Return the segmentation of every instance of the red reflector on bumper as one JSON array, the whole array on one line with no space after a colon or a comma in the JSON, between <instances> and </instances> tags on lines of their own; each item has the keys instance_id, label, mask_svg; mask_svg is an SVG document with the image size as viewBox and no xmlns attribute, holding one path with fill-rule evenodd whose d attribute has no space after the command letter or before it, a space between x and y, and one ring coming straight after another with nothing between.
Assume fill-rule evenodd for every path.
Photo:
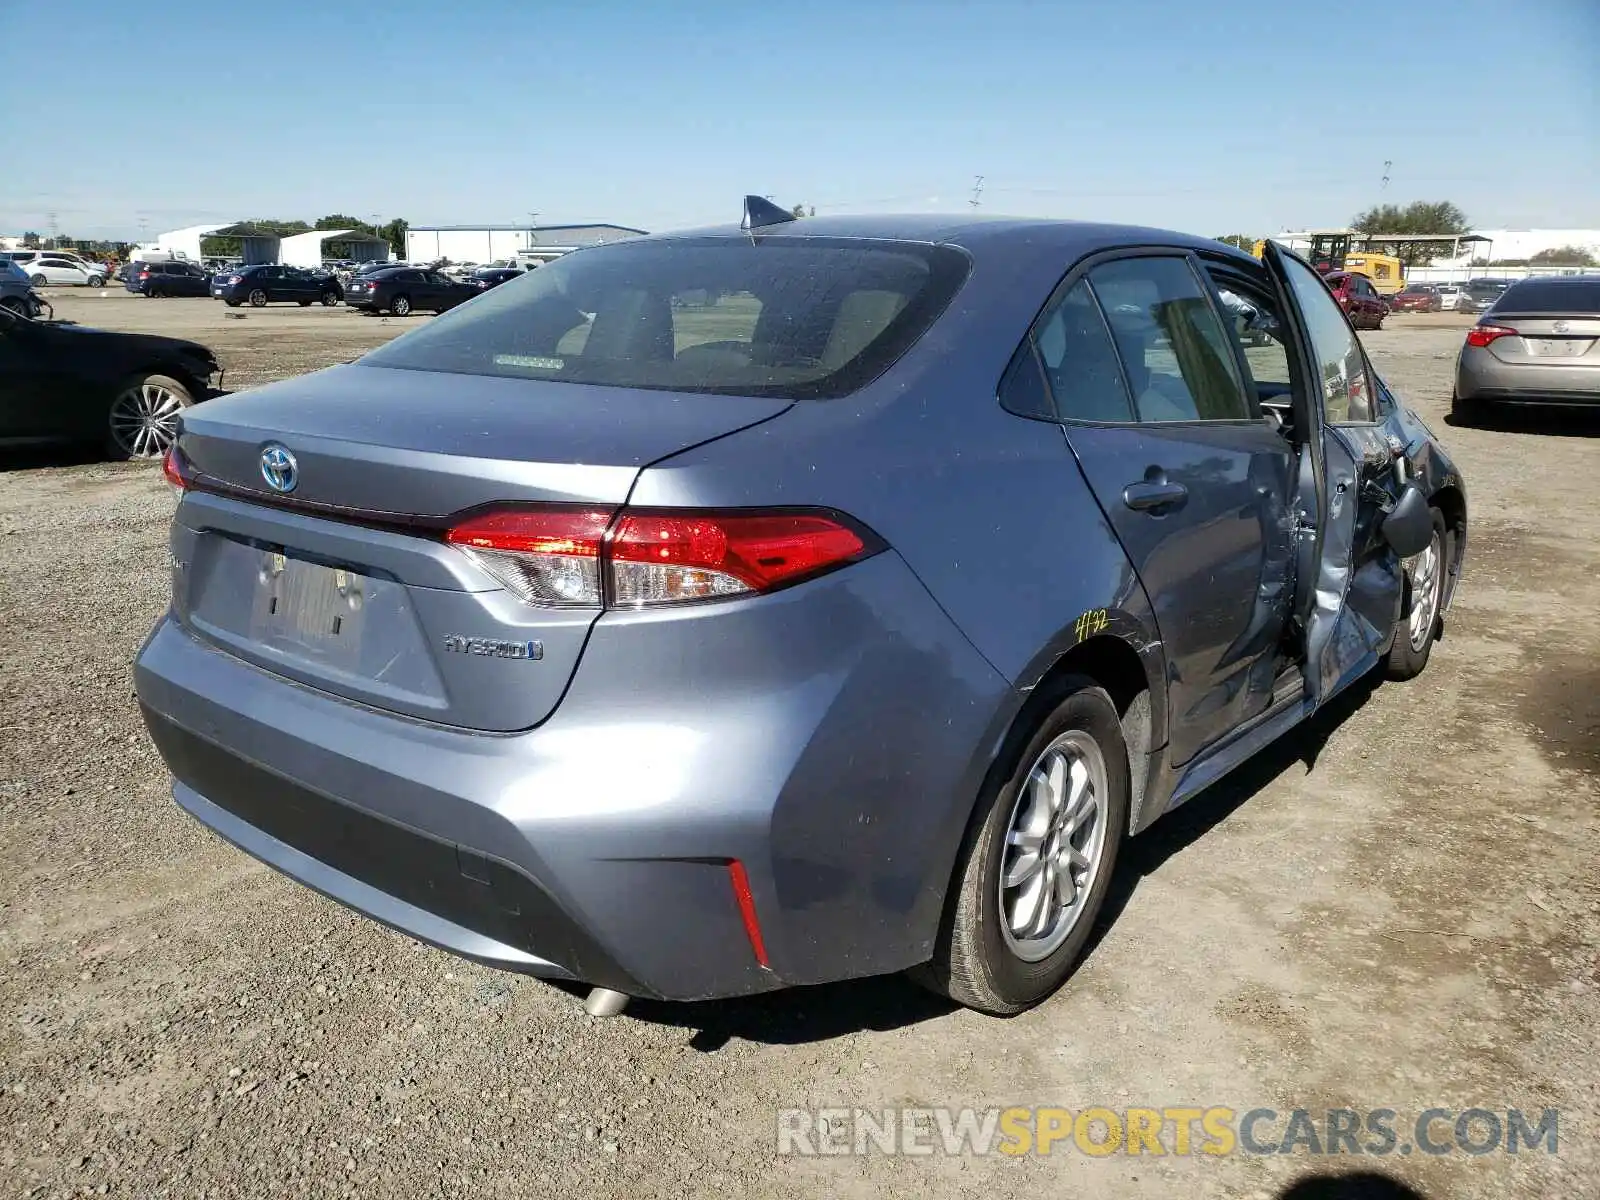
<instances>
[{"instance_id":1,"label":"red reflector on bumper","mask_svg":"<svg viewBox=\"0 0 1600 1200\"><path fill-rule=\"evenodd\" d=\"M761 967L769 969L769 963L755 909L753 896L746 871L741 861L734 859L729 862L728 869L737 905L756 960Z\"/></svg>"}]
</instances>

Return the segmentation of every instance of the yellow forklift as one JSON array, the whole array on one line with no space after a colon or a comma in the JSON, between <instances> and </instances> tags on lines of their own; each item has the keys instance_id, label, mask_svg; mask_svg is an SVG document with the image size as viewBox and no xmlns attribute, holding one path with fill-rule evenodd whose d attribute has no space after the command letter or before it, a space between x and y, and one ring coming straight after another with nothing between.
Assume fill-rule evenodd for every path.
<instances>
[{"instance_id":1,"label":"yellow forklift","mask_svg":"<svg viewBox=\"0 0 1600 1200\"><path fill-rule=\"evenodd\" d=\"M1306 259L1320 272L1344 271L1365 275L1381 295L1397 294L1404 287L1404 268L1399 258L1370 248L1360 232L1352 229L1302 231L1277 240ZM1263 253L1265 240L1256 242L1253 253L1259 258Z\"/></svg>"}]
</instances>

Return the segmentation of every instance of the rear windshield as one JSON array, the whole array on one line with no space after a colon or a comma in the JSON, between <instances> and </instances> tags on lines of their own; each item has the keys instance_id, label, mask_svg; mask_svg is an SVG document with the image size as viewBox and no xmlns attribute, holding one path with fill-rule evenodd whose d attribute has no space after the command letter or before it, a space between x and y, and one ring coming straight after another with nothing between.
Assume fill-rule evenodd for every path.
<instances>
[{"instance_id":1,"label":"rear windshield","mask_svg":"<svg viewBox=\"0 0 1600 1200\"><path fill-rule=\"evenodd\" d=\"M1532 280L1514 284L1501 295L1494 306L1496 311L1530 313L1547 312L1600 314L1600 278L1592 282L1586 281L1573 283Z\"/></svg>"},{"instance_id":2,"label":"rear windshield","mask_svg":"<svg viewBox=\"0 0 1600 1200\"><path fill-rule=\"evenodd\" d=\"M928 329L966 278L969 260L957 249L916 243L767 235L756 239L717 237L641 241L574 251L496 289L367 355L362 361L378 366L639 388L802 399L839 397L865 384L892 364Z\"/></svg>"}]
</instances>

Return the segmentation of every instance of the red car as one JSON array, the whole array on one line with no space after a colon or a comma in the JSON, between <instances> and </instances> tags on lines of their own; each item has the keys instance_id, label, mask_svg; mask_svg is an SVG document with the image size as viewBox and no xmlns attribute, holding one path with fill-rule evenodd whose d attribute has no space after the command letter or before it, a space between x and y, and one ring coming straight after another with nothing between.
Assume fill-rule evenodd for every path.
<instances>
[{"instance_id":1,"label":"red car","mask_svg":"<svg viewBox=\"0 0 1600 1200\"><path fill-rule=\"evenodd\" d=\"M1390 300L1392 311L1438 312L1442 310L1442 299L1438 291L1431 286L1423 284L1413 284L1407 286Z\"/></svg>"},{"instance_id":2,"label":"red car","mask_svg":"<svg viewBox=\"0 0 1600 1200\"><path fill-rule=\"evenodd\" d=\"M1342 271L1335 271L1323 275L1324 280L1355 329L1379 329L1390 310L1388 303L1376 290L1366 276Z\"/></svg>"}]
</instances>

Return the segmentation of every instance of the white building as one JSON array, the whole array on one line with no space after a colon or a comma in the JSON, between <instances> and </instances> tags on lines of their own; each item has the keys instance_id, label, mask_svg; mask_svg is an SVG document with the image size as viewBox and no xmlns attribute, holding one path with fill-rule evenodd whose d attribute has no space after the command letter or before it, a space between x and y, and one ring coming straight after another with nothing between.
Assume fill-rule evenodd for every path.
<instances>
[{"instance_id":1,"label":"white building","mask_svg":"<svg viewBox=\"0 0 1600 1200\"><path fill-rule=\"evenodd\" d=\"M481 225L412 226L408 229L406 259L415 264L447 259L454 263L486 263L501 259L515 259L530 252L548 252L551 256L575 249L644 235L644 230L609 224L549 225L513 224Z\"/></svg>"},{"instance_id":2,"label":"white building","mask_svg":"<svg viewBox=\"0 0 1600 1200\"><path fill-rule=\"evenodd\" d=\"M1488 248L1488 256L1494 260L1527 259L1543 251L1561 247L1576 246L1585 249L1596 259L1600 259L1600 229L1483 229L1473 231L1493 244ZM1473 257L1483 257L1485 247L1475 247L1471 254L1464 253L1460 261L1469 261ZM1446 265L1445 260L1436 260L1434 265Z\"/></svg>"},{"instance_id":3,"label":"white building","mask_svg":"<svg viewBox=\"0 0 1600 1200\"><path fill-rule=\"evenodd\" d=\"M392 257L390 244L384 238L365 235L349 229L317 230L281 238L278 247L278 261L283 264L308 268L317 268L323 265L325 243L340 242L346 246L347 252L354 261L387 261Z\"/></svg>"}]
</instances>

